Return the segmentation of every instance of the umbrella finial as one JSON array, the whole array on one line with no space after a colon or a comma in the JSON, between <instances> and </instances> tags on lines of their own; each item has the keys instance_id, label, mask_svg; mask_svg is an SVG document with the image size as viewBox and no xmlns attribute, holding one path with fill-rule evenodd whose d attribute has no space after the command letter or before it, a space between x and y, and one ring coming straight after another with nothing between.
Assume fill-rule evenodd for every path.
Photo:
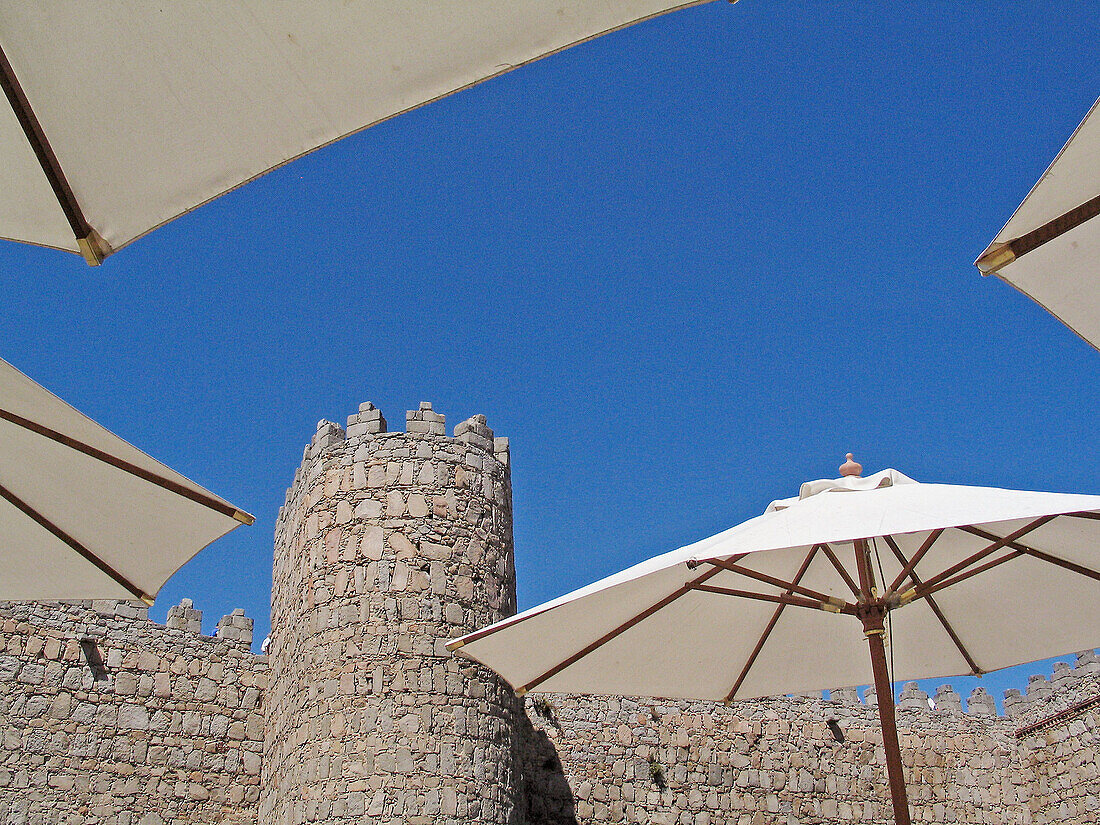
<instances>
[{"instance_id":1,"label":"umbrella finial","mask_svg":"<svg viewBox=\"0 0 1100 825\"><path fill-rule=\"evenodd\" d=\"M842 476L846 477L850 476L859 477L862 472L862 465L854 461L853 453L847 453L845 462L840 466L839 471Z\"/></svg>"}]
</instances>

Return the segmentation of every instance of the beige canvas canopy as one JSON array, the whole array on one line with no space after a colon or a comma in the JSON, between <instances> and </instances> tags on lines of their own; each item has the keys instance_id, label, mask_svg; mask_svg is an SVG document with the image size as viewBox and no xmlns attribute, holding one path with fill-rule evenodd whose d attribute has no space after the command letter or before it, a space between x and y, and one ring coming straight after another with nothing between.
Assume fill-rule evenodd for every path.
<instances>
[{"instance_id":1,"label":"beige canvas canopy","mask_svg":"<svg viewBox=\"0 0 1100 825\"><path fill-rule=\"evenodd\" d=\"M83 253L92 264L160 225L296 157L376 123L568 47L647 18L701 2L658 0L535 2L531 0L373 0L369 2L273 3L256 0L82 3L46 1L0 3L0 73L10 106L0 116L0 237Z\"/></svg>"},{"instance_id":2,"label":"beige canvas canopy","mask_svg":"<svg viewBox=\"0 0 1100 825\"><path fill-rule=\"evenodd\" d=\"M449 643L449 648L491 667L521 693L537 691L729 700L875 683L897 822L908 823L890 681L984 672L1027 661L1096 646L1100 623L1100 497L920 483L890 469L862 479L859 466L848 460L842 478L807 482L796 498L773 502L764 514L717 535L657 557L584 588ZM886 645L894 672L887 675Z\"/></svg>"},{"instance_id":3,"label":"beige canvas canopy","mask_svg":"<svg viewBox=\"0 0 1100 825\"><path fill-rule=\"evenodd\" d=\"M149 603L167 579L203 547L244 523L251 524L255 519L125 442L0 359L0 598L17 600L111 598L142 599Z\"/></svg>"},{"instance_id":4,"label":"beige canvas canopy","mask_svg":"<svg viewBox=\"0 0 1100 825\"><path fill-rule=\"evenodd\" d=\"M1100 212L1100 106L1099 99L1005 226L975 263L983 274L995 274L1033 299L1095 347L1100 348L1100 220L1095 219Z\"/></svg>"}]
</instances>

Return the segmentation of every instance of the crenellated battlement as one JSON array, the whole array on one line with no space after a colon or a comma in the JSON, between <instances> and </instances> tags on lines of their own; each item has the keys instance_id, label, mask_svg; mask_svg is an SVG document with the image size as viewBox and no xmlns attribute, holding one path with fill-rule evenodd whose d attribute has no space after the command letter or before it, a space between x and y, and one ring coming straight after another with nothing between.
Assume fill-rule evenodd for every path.
<instances>
[{"instance_id":1,"label":"crenellated battlement","mask_svg":"<svg viewBox=\"0 0 1100 825\"><path fill-rule=\"evenodd\" d=\"M356 442L383 437L411 436L416 437L438 436L446 438L446 418L444 414L434 411L432 402L420 402L418 409L406 411L406 427L404 431L389 431L387 421L380 410L370 402L365 402L360 405L358 412L346 418L346 427L323 418L318 422L316 431L303 451L303 462L318 457L331 448L349 441ZM507 452L507 439L496 439L483 414L477 414L455 426L452 438L463 443L483 449L489 452Z\"/></svg>"},{"instance_id":2,"label":"crenellated battlement","mask_svg":"<svg viewBox=\"0 0 1100 825\"><path fill-rule=\"evenodd\" d=\"M1051 677L1040 674L1031 675L1025 690L1009 689L1004 692L1003 713L998 712L993 697L981 686L974 688L967 697L965 711L961 697L949 683L938 686L933 699L914 682L905 683L897 702L897 709L920 715L953 714L968 714L974 716L1018 719L1043 709L1057 696L1075 691L1083 684L1092 685L1100 671L1100 656L1095 649L1076 653L1074 665L1063 661L1054 663ZM863 705L874 707L877 703L874 686L865 689L862 699L857 688L846 688L823 692L823 699L847 706Z\"/></svg>"},{"instance_id":3,"label":"crenellated battlement","mask_svg":"<svg viewBox=\"0 0 1100 825\"><path fill-rule=\"evenodd\" d=\"M130 635L137 634L148 639L155 639L158 632L173 631L162 639L165 644L178 643L180 638L176 633L192 637L196 641L221 642L244 651L251 651L254 621L240 607L219 619L214 636L202 632L203 612L195 608L192 599L183 598L180 603L169 608L165 624L158 624L149 618L149 608L140 602L123 600L65 600L53 602L0 602L0 614L4 619L4 629L8 632L32 632L60 638L85 637L91 639L117 634Z\"/></svg>"},{"instance_id":4,"label":"crenellated battlement","mask_svg":"<svg viewBox=\"0 0 1100 825\"><path fill-rule=\"evenodd\" d=\"M431 402L421 402L417 410L406 411L406 431L389 431L385 416L370 402L363 402L356 413L347 418L346 428L326 419L319 420L315 432L303 451L302 463L295 471L293 483L287 489L279 515L281 519L286 508L303 484L317 477L325 460L331 460L337 452L346 453L349 448L355 448L354 462L366 461L371 452L366 446L372 442L391 441L395 450L401 450L400 441L424 439L426 443L410 454L394 453L391 457L380 444L382 458L429 458L443 443L462 445L490 456L503 467L508 468L510 461L510 447L508 438L498 438L488 425L486 416L477 414L455 426L452 437L446 435L446 416L434 410ZM380 486L384 483L399 486L413 486L414 480L410 471L405 469L396 479L375 472L371 486ZM479 470L485 469L485 463L474 455L466 458L467 463ZM418 477L414 483L422 483Z\"/></svg>"}]
</instances>

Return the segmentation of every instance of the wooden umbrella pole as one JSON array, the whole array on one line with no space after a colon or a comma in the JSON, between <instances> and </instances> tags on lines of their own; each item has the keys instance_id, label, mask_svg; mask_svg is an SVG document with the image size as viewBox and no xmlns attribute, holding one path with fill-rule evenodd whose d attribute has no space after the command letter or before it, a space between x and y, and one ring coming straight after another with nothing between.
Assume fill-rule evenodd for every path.
<instances>
[{"instance_id":1,"label":"wooden umbrella pole","mask_svg":"<svg viewBox=\"0 0 1100 825\"><path fill-rule=\"evenodd\" d=\"M883 639L884 629L884 613L877 611L863 618L865 634L868 640L879 715L885 752L888 777L895 821L899 825L911 825L898 736L892 685L889 677Z\"/></svg>"},{"instance_id":2,"label":"wooden umbrella pole","mask_svg":"<svg viewBox=\"0 0 1100 825\"><path fill-rule=\"evenodd\" d=\"M857 614L863 623L865 635L868 641L887 768L887 774L896 825L911 825L898 737L892 686L888 671L883 637L885 633L884 621L887 609L883 600L878 596L873 573L868 556L868 545L866 540L855 540L856 561L862 595Z\"/></svg>"}]
</instances>

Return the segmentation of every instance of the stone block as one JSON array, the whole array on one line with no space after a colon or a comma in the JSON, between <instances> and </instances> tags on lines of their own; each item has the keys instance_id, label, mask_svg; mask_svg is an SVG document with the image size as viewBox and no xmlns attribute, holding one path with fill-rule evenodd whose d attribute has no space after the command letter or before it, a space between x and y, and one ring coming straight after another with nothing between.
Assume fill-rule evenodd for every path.
<instances>
[{"instance_id":1,"label":"stone block","mask_svg":"<svg viewBox=\"0 0 1100 825\"><path fill-rule=\"evenodd\" d=\"M134 730L144 731L149 729L150 723L150 714L144 706L131 704L125 704L118 709L117 723L120 728Z\"/></svg>"},{"instance_id":2,"label":"stone block","mask_svg":"<svg viewBox=\"0 0 1100 825\"><path fill-rule=\"evenodd\" d=\"M843 705L860 705L861 703L858 695L858 691L854 688L835 688L830 691L830 701L837 702Z\"/></svg>"},{"instance_id":3,"label":"stone block","mask_svg":"<svg viewBox=\"0 0 1100 825\"><path fill-rule=\"evenodd\" d=\"M956 692L952 686L944 684L937 689L934 699L935 709L938 712L953 713L962 713L962 709L961 696Z\"/></svg>"},{"instance_id":4,"label":"stone block","mask_svg":"<svg viewBox=\"0 0 1100 825\"><path fill-rule=\"evenodd\" d=\"M184 598L180 604L169 608L166 621L167 627L194 633L202 633L202 611L194 609L192 600Z\"/></svg>"},{"instance_id":5,"label":"stone block","mask_svg":"<svg viewBox=\"0 0 1100 825\"><path fill-rule=\"evenodd\" d=\"M970 694L967 700L967 713L972 715L981 716L997 716L997 712L994 698L983 687L977 687Z\"/></svg>"},{"instance_id":6,"label":"stone block","mask_svg":"<svg viewBox=\"0 0 1100 825\"><path fill-rule=\"evenodd\" d=\"M216 637L227 640L239 642L243 646L250 646L253 639L253 629L254 623L252 619L245 616L243 609L238 608L228 615L222 617L217 624Z\"/></svg>"},{"instance_id":7,"label":"stone block","mask_svg":"<svg viewBox=\"0 0 1100 825\"><path fill-rule=\"evenodd\" d=\"M494 433L488 426L486 416L478 414L457 425L454 432L455 438L462 443L478 447L491 452L494 450Z\"/></svg>"},{"instance_id":8,"label":"stone block","mask_svg":"<svg viewBox=\"0 0 1100 825\"><path fill-rule=\"evenodd\" d=\"M422 518L428 515L429 509L426 497L421 493L411 493L408 498L407 506L409 515L414 518Z\"/></svg>"},{"instance_id":9,"label":"stone block","mask_svg":"<svg viewBox=\"0 0 1100 825\"><path fill-rule=\"evenodd\" d=\"M373 499L365 499L356 505L354 512L355 517L361 519L374 519L379 518L382 514L382 503Z\"/></svg>"},{"instance_id":10,"label":"stone block","mask_svg":"<svg viewBox=\"0 0 1100 825\"><path fill-rule=\"evenodd\" d=\"M1100 673L1100 658L1095 650L1086 650L1076 654L1075 670L1084 675L1088 675Z\"/></svg>"},{"instance_id":11,"label":"stone block","mask_svg":"<svg viewBox=\"0 0 1100 825\"><path fill-rule=\"evenodd\" d=\"M410 434L422 434L445 435L445 416L433 411L431 402L421 402L418 410L406 412L406 432Z\"/></svg>"},{"instance_id":12,"label":"stone block","mask_svg":"<svg viewBox=\"0 0 1100 825\"><path fill-rule=\"evenodd\" d=\"M1050 683L1044 675L1040 674L1030 675L1027 690L1027 698L1029 702L1033 702L1050 697L1052 690Z\"/></svg>"},{"instance_id":13,"label":"stone block","mask_svg":"<svg viewBox=\"0 0 1100 825\"><path fill-rule=\"evenodd\" d=\"M325 450L343 443L346 438L345 430L336 423L322 419L318 422L317 429L306 452L307 458L313 458L322 454Z\"/></svg>"},{"instance_id":14,"label":"stone block","mask_svg":"<svg viewBox=\"0 0 1100 825\"><path fill-rule=\"evenodd\" d=\"M1029 706L1028 698L1016 689L1010 689L1005 691L1003 705L1006 717L1015 718L1023 714Z\"/></svg>"},{"instance_id":15,"label":"stone block","mask_svg":"<svg viewBox=\"0 0 1100 825\"><path fill-rule=\"evenodd\" d=\"M387 422L381 412L370 402L365 402L359 406L359 410L356 414L348 417L347 422L346 434L348 438L366 437L387 432Z\"/></svg>"}]
</instances>

